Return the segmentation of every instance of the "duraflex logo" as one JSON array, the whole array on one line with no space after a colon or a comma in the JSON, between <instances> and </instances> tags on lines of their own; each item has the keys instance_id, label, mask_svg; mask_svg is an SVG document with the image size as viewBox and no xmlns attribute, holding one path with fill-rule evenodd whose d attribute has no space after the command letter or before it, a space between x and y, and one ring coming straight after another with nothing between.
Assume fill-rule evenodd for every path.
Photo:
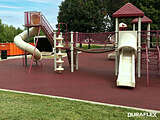
<instances>
[{"instance_id":1,"label":"duraflex logo","mask_svg":"<svg viewBox=\"0 0 160 120\"><path fill-rule=\"evenodd\" d=\"M157 113L153 112L140 112L130 113L129 111L128 116L129 117L157 117Z\"/></svg>"}]
</instances>

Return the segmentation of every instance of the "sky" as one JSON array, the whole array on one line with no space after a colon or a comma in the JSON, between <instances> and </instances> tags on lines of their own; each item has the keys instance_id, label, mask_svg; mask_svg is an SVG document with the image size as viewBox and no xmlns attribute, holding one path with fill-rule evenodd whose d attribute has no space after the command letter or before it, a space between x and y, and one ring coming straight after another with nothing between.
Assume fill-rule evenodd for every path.
<instances>
[{"instance_id":1,"label":"sky","mask_svg":"<svg viewBox=\"0 0 160 120\"><path fill-rule=\"evenodd\" d=\"M3 24L13 25L13 26L17 28L20 27L21 29L25 28L23 27L24 23L24 12L27 11L37 11L42 12L42 13L47 19L54 29L57 22L57 17L59 9L58 5L59 6L63 0L0 0L0 19L1 19Z\"/></svg>"}]
</instances>

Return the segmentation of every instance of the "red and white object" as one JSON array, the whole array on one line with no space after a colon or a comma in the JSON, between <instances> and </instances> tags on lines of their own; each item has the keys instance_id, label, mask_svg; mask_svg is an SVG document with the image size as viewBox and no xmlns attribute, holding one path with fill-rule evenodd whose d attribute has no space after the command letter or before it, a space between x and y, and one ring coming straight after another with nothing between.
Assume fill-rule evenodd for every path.
<instances>
[{"instance_id":1,"label":"red and white object","mask_svg":"<svg viewBox=\"0 0 160 120\"><path fill-rule=\"evenodd\" d=\"M119 30L126 30L127 28L127 24L123 23L120 23L119 26Z\"/></svg>"}]
</instances>

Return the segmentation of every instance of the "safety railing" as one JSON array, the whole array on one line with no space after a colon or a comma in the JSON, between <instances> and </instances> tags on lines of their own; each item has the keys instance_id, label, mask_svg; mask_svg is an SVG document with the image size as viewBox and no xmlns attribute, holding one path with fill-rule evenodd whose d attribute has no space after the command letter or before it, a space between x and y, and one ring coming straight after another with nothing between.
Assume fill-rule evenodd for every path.
<instances>
[{"instance_id":1,"label":"safety railing","mask_svg":"<svg viewBox=\"0 0 160 120\"><path fill-rule=\"evenodd\" d=\"M51 26L47 20L44 15L42 15L41 20L41 25L43 30L47 35L47 36L53 46L53 34L54 34L52 26Z\"/></svg>"},{"instance_id":2,"label":"safety railing","mask_svg":"<svg viewBox=\"0 0 160 120\"><path fill-rule=\"evenodd\" d=\"M113 43L114 41L115 36L114 32L105 32L101 33L79 33L79 37L78 41L75 42L77 42L87 44L100 44Z\"/></svg>"}]
</instances>

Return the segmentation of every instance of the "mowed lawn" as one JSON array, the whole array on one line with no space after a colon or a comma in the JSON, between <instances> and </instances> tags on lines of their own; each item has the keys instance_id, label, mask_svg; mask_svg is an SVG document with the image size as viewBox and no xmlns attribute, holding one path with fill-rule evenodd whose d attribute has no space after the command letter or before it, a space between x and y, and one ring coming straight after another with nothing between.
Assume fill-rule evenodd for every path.
<instances>
[{"instance_id":1,"label":"mowed lawn","mask_svg":"<svg viewBox=\"0 0 160 120\"><path fill-rule=\"evenodd\" d=\"M144 111L138 111L130 109L120 108L107 106L105 105L100 105L83 102L73 101L74 100L69 100L58 98L54 98L42 96L24 94L20 93L8 92L4 91L0 91L0 120L156 120L160 119L160 115L158 114L157 113L157 117L128 117L128 113L134 113L138 112L141 113Z\"/></svg>"}]
</instances>

